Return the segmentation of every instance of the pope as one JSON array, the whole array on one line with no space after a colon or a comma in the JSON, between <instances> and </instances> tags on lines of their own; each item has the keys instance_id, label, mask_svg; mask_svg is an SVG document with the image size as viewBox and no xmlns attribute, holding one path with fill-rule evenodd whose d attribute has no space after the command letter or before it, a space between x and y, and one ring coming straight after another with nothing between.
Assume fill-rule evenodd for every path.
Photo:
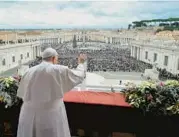
<instances>
[{"instance_id":1,"label":"pope","mask_svg":"<svg viewBox=\"0 0 179 137\"><path fill-rule=\"evenodd\" d=\"M84 63L86 59L86 55L80 54L78 58L78 65L75 71L70 70L67 66L58 65L58 54L55 49L47 48L42 54L42 59L43 59L42 63L29 69L22 77L17 94L18 96L23 98L23 103L20 114L18 128L17 137L71 137L68 124L66 112L64 104L63 99L64 94L72 89L83 81L85 77L85 68Z\"/></svg>"}]
</instances>

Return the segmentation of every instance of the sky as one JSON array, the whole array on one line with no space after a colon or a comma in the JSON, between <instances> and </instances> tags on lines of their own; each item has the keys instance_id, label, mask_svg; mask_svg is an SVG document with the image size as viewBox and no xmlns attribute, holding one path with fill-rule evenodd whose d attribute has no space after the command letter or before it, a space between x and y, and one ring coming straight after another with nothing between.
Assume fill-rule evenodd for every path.
<instances>
[{"instance_id":1,"label":"sky","mask_svg":"<svg viewBox=\"0 0 179 137\"><path fill-rule=\"evenodd\" d=\"M136 1L97 1L99 2L91 1L66 1L68 2L62 1L53 1L55 2L49 1L17 1L0 1L0 28L12 29L35 28L101 28L113 28L115 29L126 28L131 22L141 20L162 18L179 17L179 1L172 2L160 1L155 2L143 1L144 2Z\"/></svg>"}]
</instances>

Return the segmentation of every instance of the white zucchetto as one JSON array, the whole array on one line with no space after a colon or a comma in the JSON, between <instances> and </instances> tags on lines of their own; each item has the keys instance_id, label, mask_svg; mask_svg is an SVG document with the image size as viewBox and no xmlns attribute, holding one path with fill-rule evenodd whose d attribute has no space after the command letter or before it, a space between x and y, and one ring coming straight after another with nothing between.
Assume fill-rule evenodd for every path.
<instances>
[{"instance_id":1,"label":"white zucchetto","mask_svg":"<svg viewBox=\"0 0 179 137\"><path fill-rule=\"evenodd\" d=\"M44 50L42 54L42 58L45 59L43 58L54 57L58 55L58 54L56 50L52 48L48 48Z\"/></svg>"}]
</instances>

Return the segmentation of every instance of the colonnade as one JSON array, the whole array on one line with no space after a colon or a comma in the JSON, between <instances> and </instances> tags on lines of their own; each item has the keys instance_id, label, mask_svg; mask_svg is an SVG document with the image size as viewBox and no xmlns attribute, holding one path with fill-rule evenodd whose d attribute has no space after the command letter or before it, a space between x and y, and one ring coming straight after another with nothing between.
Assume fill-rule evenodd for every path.
<instances>
[{"instance_id":1,"label":"colonnade","mask_svg":"<svg viewBox=\"0 0 179 137\"><path fill-rule=\"evenodd\" d=\"M113 44L111 43L115 44L128 45L132 44L131 43L134 39L133 38L129 38L117 37L107 37L106 39L106 43L110 43Z\"/></svg>"},{"instance_id":2,"label":"colonnade","mask_svg":"<svg viewBox=\"0 0 179 137\"><path fill-rule=\"evenodd\" d=\"M51 44L49 43L53 44L51 43L55 44L62 43L62 39L60 38L53 37L49 38L48 37L46 38L41 38L40 37L39 42L45 44L43 43L48 43Z\"/></svg>"},{"instance_id":3,"label":"colonnade","mask_svg":"<svg viewBox=\"0 0 179 137\"><path fill-rule=\"evenodd\" d=\"M176 74L178 74L179 72L179 47L170 45L168 46L159 45L151 44L147 44L149 43L144 44L143 42L135 41L137 42L133 42L131 48L131 56L137 59L138 60L148 63L153 64L157 64L157 67L164 69L165 69L169 72Z\"/></svg>"},{"instance_id":4,"label":"colonnade","mask_svg":"<svg viewBox=\"0 0 179 137\"><path fill-rule=\"evenodd\" d=\"M142 52L141 47L135 46L131 46L131 56L139 60L141 59L141 50Z\"/></svg>"}]
</instances>

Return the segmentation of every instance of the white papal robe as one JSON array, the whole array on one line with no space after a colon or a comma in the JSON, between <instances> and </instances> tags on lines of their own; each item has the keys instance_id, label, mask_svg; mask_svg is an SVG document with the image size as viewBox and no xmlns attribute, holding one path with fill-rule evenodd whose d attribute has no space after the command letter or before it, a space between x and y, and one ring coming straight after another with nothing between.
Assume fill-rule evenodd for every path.
<instances>
[{"instance_id":1,"label":"white papal robe","mask_svg":"<svg viewBox=\"0 0 179 137\"><path fill-rule=\"evenodd\" d=\"M82 82L85 76L85 69L83 64L78 65L76 71L72 71L65 66L59 65L54 65L50 63L46 62L42 62L41 64L31 68L26 72L22 78L18 91L18 96L23 98L24 103L23 103L20 114L19 121L17 137L70 137L70 133L67 118L65 107L63 101L63 95L69 91Z\"/></svg>"}]
</instances>

